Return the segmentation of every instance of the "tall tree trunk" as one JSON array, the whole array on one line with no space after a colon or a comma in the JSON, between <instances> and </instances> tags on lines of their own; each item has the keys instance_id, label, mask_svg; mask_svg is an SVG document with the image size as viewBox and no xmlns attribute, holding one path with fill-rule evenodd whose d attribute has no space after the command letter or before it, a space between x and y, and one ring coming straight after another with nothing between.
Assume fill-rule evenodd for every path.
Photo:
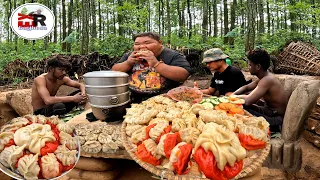
<instances>
[{"instance_id":1,"label":"tall tree trunk","mask_svg":"<svg viewBox=\"0 0 320 180\"><path fill-rule=\"evenodd\" d=\"M189 30L189 35L188 36L190 40L192 36L192 17L190 7L190 0L187 0L187 8L189 19L189 25L188 32Z\"/></svg>"},{"instance_id":2,"label":"tall tree trunk","mask_svg":"<svg viewBox=\"0 0 320 180\"><path fill-rule=\"evenodd\" d=\"M182 31L183 25L182 18L183 18L181 14L180 5L180 0L177 0L177 5L178 19L179 28L178 33L178 37L181 38L183 37Z\"/></svg>"},{"instance_id":3,"label":"tall tree trunk","mask_svg":"<svg viewBox=\"0 0 320 180\"><path fill-rule=\"evenodd\" d=\"M255 22L256 10L256 1L254 0L247 0L247 18L248 16L247 31L246 41L245 50L247 51L252 50L254 49L255 41L255 27L256 20Z\"/></svg>"},{"instance_id":4,"label":"tall tree trunk","mask_svg":"<svg viewBox=\"0 0 320 180\"><path fill-rule=\"evenodd\" d=\"M7 22L8 22L6 27L7 35L7 42L10 42L10 24L9 26L10 18L9 7L10 9L9 5L10 7L9 2L8 0L5 5L5 11Z\"/></svg>"},{"instance_id":5,"label":"tall tree trunk","mask_svg":"<svg viewBox=\"0 0 320 180\"><path fill-rule=\"evenodd\" d=\"M65 0L62 0L62 41L64 41L66 37L66 28L67 30L66 21L66 10L65 5L66 7L65 2ZM62 45L62 51L66 51L66 42L63 42Z\"/></svg>"},{"instance_id":6,"label":"tall tree trunk","mask_svg":"<svg viewBox=\"0 0 320 180\"><path fill-rule=\"evenodd\" d=\"M208 18L208 22L209 20L208 24L209 28L208 36L211 36L212 34L212 23L211 16L212 12L211 14L212 10L211 7L211 3L209 0L208 5L208 12L209 10Z\"/></svg>"},{"instance_id":7,"label":"tall tree trunk","mask_svg":"<svg viewBox=\"0 0 320 180\"><path fill-rule=\"evenodd\" d=\"M83 54L88 54L89 35L89 29L88 25L89 19L89 2L86 0L82 0L82 33L81 33L82 35L80 53Z\"/></svg>"},{"instance_id":8,"label":"tall tree trunk","mask_svg":"<svg viewBox=\"0 0 320 180\"><path fill-rule=\"evenodd\" d=\"M241 10L240 15L241 13L241 33L239 34L243 35L244 34L246 25L245 20L245 11L244 13L245 5L243 4L243 0L240 0L240 4Z\"/></svg>"},{"instance_id":9,"label":"tall tree trunk","mask_svg":"<svg viewBox=\"0 0 320 180\"><path fill-rule=\"evenodd\" d=\"M228 24L229 26L228 17L228 7L227 0L223 0L224 4L224 35L226 35L229 31ZM228 37L224 37L224 44L227 44L228 42Z\"/></svg>"},{"instance_id":10,"label":"tall tree trunk","mask_svg":"<svg viewBox=\"0 0 320 180\"><path fill-rule=\"evenodd\" d=\"M236 13L237 5L237 0L233 0L233 2L231 6L231 23L230 30L234 30L235 28ZM234 37L231 37L229 40L229 44L233 47L234 43Z\"/></svg>"},{"instance_id":11,"label":"tall tree trunk","mask_svg":"<svg viewBox=\"0 0 320 180\"><path fill-rule=\"evenodd\" d=\"M79 0L74 1L76 2L76 6L77 12L76 10L77 16L77 33L78 31L77 35L77 39L80 39L81 25L82 20L82 16L80 16L80 8L79 4L80 6L79 2L80 4Z\"/></svg>"},{"instance_id":12,"label":"tall tree trunk","mask_svg":"<svg viewBox=\"0 0 320 180\"><path fill-rule=\"evenodd\" d=\"M151 25L152 27L151 20L151 4L150 0L148 0L148 28L147 28L150 33L151 29Z\"/></svg>"},{"instance_id":13,"label":"tall tree trunk","mask_svg":"<svg viewBox=\"0 0 320 180\"><path fill-rule=\"evenodd\" d=\"M203 15L202 30L202 41L205 42L207 38L208 30L208 2L207 0L203 0Z\"/></svg>"},{"instance_id":14,"label":"tall tree trunk","mask_svg":"<svg viewBox=\"0 0 320 180\"><path fill-rule=\"evenodd\" d=\"M107 8L106 13L106 21L103 22L107 22L106 23L107 28L106 26L107 29L107 34L111 33L110 32L110 28L108 27L110 27L109 20L109 11L108 4L108 0L106 0L106 4ZM105 37L105 34L104 35Z\"/></svg>"},{"instance_id":15,"label":"tall tree trunk","mask_svg":"<svg viewBox=\"0 0 320 180\"><path fill-rule=\"evenodd\" d=\"M276 14L277 19L276 26L277 30L281 29L280 28L280 20L281 20L279 16L279 8L277 5L276 12L277 16Z\"/></svg>"},{"instance_id":16,"label":"tall tree trunk","mask_svg":"<svg viewBox=\"0 0 320 180\"><path fill-rule=\"evenodd\" d=\"M294 12L292 11L290 11L289 14L290 19L291 23L291 24L290 28L292 32L296 31L296 24L295 19L296 21L296 16ZM290 5L293 6L295 5L295 0L289 0Z\"/></svg>"},{"instance_id":17,"label":"tall tree trunk","mask_svg":"<svg viewBox=\"0 0 320 180\"><path fill-rule=\"evenodd\" d=\"M73 4L73 0L70 0L68 10L68 33L66 34L70 35L72 33L72 29L73 19L72 21L73 17L72 19ZM70 52L71 54L71 48L72 44L70 42L68 43L67 44L67 52Z\"/></svg>"},{"instance_id":18,"label":"tall tree trunk","mask_svg":"<svg viewBox=\"0 0 320 180\"><path fill-rule=\"evenodd\" d=\"M224 35L223 30L223 21L224 23L223 18L223 14L222 3L221 1L220 8L220 20L221 18L220 23L220 37L223 37L223 33Z\"/></svg>"},{"instance_id":19,"label":"tall tree trunk","mask_svg":"<svg viewBox=\"0 0 320 180\"><path fill-rule=\"evenodd\" d=\"M271 17L270 12L269 1L268 0L266 1L267 11L267 19L268 33L269 35L271 32Z\"/></svg>"},{"instance_id":20,"label":"tall tree trunk","mask_svg":"<svg viewBox=\"0 0 320 180\"><path fill-rule=\"evenodd\" d=\"M118 16L119 30L119 35L122 36L124 35L124 30L122 26L123 24L123 12L120 12L120 15L118 12ZM118 6L123 6L123 0L118 0Z\"/></svg>"},{"instance_id":21,"label":"tall tree trunk","mask_svg":"<svg viewBox=\"0 0 320 180\"><path fill-rule=\"evenodd\" d=\"M161 3L162 2L158 1L158 28L159 32L158 32L160 36L162 31L161 30L161 14L162 16L161 9Z\"/></svg>"},{"instance_id":22,"label":"tall tree trunk","mask_svg":"<svg viewBox=\"0 0 320 180\"><path fill-rule=\"evenodd\" d=\"M102 24L101 9L101 4L99 0L98 2L98 6L99 20L99 34L98 32L99 36L99 40L100 39L102 38L101 34L102 36Z\"/></svg>"},{"instance_id":23,"label":"tall tree trunk","mask_svg":"<svg viewBox=\"0 0 320 180\"><path fill-rule=\"evenodd\" d=\"M162 18L161 16L162 22L161 21L162 25L162 30L161 34L164 35L165 35L165 23L164 18L165 20L164 15L164 1L162 0L160 0L161 4L161 14Z\"/></svg>"},{"instance_id":24,"label":"tall tree trunk","mask_svg":"<svg viewBox=\"0 0 320 180\"><path fill-rule=\"evenodd\" d=\"M18 39L16 34L14 34L15 50L17 53L18 51ZM13 8L15 9L17 6L16 0L14 0L13 3Z\"/></svg>"},{"instance_id":25,"label":"tall tree trunk","mask_svg":"<svg viewBox=\"0 0 320 180\"><path fill-rule=\"evenodd\" d=\"M12 4L11 0L8 1L9 5L8 11L9 9L8 14L8 38L9 36L8 42L11 42L12 40L12 33L10 25L9 25L11 13L12 8Z\"/></svg>"},{"instance_id":26,"label":"tall tree trunk","mask_svg":"<svg viewBox=\"0 0 320 180\"><path fill-rule=\"evenodd\" d=\"M187 29L186 24L185 15L185 11L186 1L182 1L182 7L181 12L182 22L183 32L183 36L184 36L186 31L184 30Z\"/></svg>"},{"instance_id":27,"label":"tall tree trunk","mask_svg":"<svg viewBox=\"0 0 320 180\"><path fill-rule=\"evenodd\" d=\"M96 25L97 27L96 22L96 3L95 5L96 0L92 0L91 3L91 11L92 15L91 13L92 23L92 38L97 38L97 30Z\"/></svg>"},{"instance_id":28,"label":"tall tree trunk","mask_svg":"<svg viewBox=\"0 0 320 180\"><path fill-rule=\"evenodd\" d=\"M262 38L263 37L261 37L265 30L264 25L264 17L263 6L264 8L263 0L258 0L257 3L258 3L257 6L259 17L259 23L257 23L258 25L258 34L257 43L260 44L261 44Z\"/></svg>"},{"instance_id":29,"label":"tall tree trunk","mask_svg":"<svg viewBox=\"0 0 320 180\"><path fill-rule=\"evenodd\" d=\"M287 16L286 9L285 7L283 11L284 15L284 29L285 29L289 28L287 26ZM286 4L286 0L284 0L283 5L284 3L284 7L288 6Z\"/></svg>"},{"instance_id":30,"label":"tall tree trunk","mask_svg":"<svg viewBox=\"0 0 320 180\"><path fill-rule=\"evenodd\" d=\"M259 5L258 3L259 18L259 33L261 34L265 32L264 21L264 5L263 0L258 0Z\"/></svg>"},{"instance_id":31,"label":"tall tree trunk","mask_svg":"<svg viewBox=\"0 0 320 180\"><path fill-rule=\"evenodd\" d=\"M167 29L166 27L167 31L167 34L168 42L166 43L170 44L171 40L171 26L170 11L170 0L166 0L166 9L167 13L166 11L167 17Z\"/></svg>"},{"instance_id":32,"label":"tall tree trunk","mask_svg":"<svg viewBox=\"0 0 320 180\"><path fill-rule=\"evenodd\" d=\"M312 37L315 38L317 33L316 25L317 21L317 19L314 11L314 14L312 16L312 20L313 24L312 29ZM315 4L315 0L311 0L311 2L310 0L311 6L314 10L315 12L316 9Z\"/></svg>"},{"instance_id":33,"label":"tall tree trunk","mask_svg":"<svg viewBox=\"0 0 320 180\"><path fill-rule=\"evenodd\" d=\"M116 8L115 0L113 0L113 6L114 8L112 12L113 12L113 33L116 34L116 19L115 10L116 12L115 6ZM119 24L120 26L120 23Z\"/></svg>"},{"instance_id":34,"label":"tall tree trunk","mask_svg":"<svg viewBox=\"0 0 320 180\"><path fill-rule=\"evenodd\" d=\"M217 13L217 0L213 0L213 14L214 28L214 37L217 37L218 35L218 25L217 21L218 23L217 18L218 20Z\"/></svg>"}]
</instances>

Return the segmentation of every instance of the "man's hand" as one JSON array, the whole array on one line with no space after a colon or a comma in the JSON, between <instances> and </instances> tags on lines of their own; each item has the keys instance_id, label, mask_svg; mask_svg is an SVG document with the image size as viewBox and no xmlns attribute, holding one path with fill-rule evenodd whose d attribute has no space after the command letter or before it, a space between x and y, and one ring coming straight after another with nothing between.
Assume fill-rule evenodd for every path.
<instances>
[{"instance_id":1,"label":"man's hand","mask_svg":"<svg viewBox=\"0 0 320 180\"><path fill-rule=\"evenodd\" d=\"M145 51L140 51L136 54L141 60L143 59L147 61L150 67L153 67L159 62L152 51L148 50L143 50Z\"/></svg>"},{"instance_id":2,"label":"man's hand","mask_svg":"<svg viewBox=\"0 0 320 180\"><path fill-rule=\"evenodd\" d=\"M130 55L126 61L130 66L132 66L137 62L142 61L142 60L140 57L139 59L139 55L137 51L133 51Z\"/></svg>"},{"instance_id":3,"label":"man's hand","mask_svg":"<svg viewBox=\"0 0 320 180\"><path fill-rule=\"evenodd\" d=\"M77 94L73 96L73 101L76 103L80 103L80 102L85 100L86 98L86 96L81 94L80 92L78 93Z\"/></svg>"},{"instance_id":4,"label":"man's hand","mask_svg":"<svg viewBox=\"0 0 320 180\"><path fill-rule=\"evenodd\" d=\"M195 80L194 84L194 88L197 89L201 90L200 89L198 86L198 84Z\"/></svg>"}]
</instances>

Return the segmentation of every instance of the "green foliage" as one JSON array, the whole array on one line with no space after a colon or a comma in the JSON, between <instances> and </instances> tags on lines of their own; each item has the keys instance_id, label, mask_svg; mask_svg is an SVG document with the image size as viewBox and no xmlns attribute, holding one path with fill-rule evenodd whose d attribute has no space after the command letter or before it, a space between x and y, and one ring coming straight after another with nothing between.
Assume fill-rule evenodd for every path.
<instances>
[{"instance_id":1,"label":"green foliage","mask_svg":"<svg viewBox=\"0 0 320 180\"><path fill-rule=\"evenodd\" d=\"M13 84L13 85L17 85L18 84L24 80L24 78L20 77L18 77L14 79Z\"/></svg>"},{"instance_id":2,"label":"green foliage","mask_svg":"<svg viewBox=\"0 0 320 180\"><path fill-rule=\"evenodd\" d=\"M78 33L76 31L72 31L64 40L63 42L72 43L70 44L77 42L78 38L77 40Z\"/></svg>"}]
</instances>

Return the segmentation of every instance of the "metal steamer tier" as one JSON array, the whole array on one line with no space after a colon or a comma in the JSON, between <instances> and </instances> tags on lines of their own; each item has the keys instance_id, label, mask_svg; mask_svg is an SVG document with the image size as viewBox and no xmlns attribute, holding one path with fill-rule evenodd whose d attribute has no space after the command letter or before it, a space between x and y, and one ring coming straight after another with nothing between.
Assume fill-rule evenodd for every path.
<instances>
[{"instance_id":1,"label":"metal steamer tier","mask_svg":"<svg viewBox=\"0 0 320 180\"><path fill-rule=\"evenodd\" d=\"M84 74L84 78L86 86L86 91L88 96L89 102L92 108L92 112L97 119L109 121L113 121L118 120L124 116L127 108L130 104L130 95L128 79L129 75L123 72L113 71L95 71Z\"/></svg>"}]
</instances>

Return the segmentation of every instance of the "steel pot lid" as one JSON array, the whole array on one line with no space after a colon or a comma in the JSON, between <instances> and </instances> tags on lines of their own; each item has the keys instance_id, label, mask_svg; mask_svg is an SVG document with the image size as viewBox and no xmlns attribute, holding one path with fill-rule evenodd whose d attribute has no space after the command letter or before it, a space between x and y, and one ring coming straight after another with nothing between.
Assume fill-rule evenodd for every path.
<instances>
[{"instance_id":1,"label":"steel pot lid","mask_svg":"<svg viewBox=\"0 0 320 180\"><path fill-rule=\"evenodd\" d=\"M109 70L111 71L95 71L89 72L83 75L83 77L88 78L103 77L109 78L110 77L126 77L130 76L126 73L118 71L113 71Z\"/></svg>"}]
</instances>

